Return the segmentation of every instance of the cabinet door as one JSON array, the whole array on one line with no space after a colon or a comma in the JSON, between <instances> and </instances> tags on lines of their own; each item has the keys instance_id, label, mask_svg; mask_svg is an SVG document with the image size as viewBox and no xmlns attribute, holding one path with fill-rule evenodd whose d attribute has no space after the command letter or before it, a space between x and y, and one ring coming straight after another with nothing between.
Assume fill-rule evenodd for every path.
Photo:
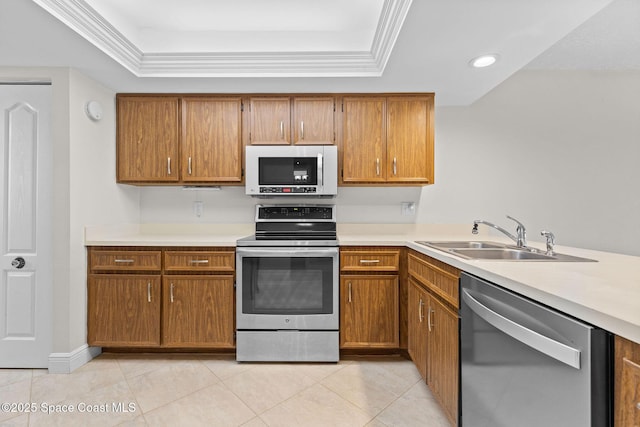
<instances>
[{"instance_id":1,"label":"cabinet door","mask_svg":"<svg viewBox=\"0 0 640 427\"><path fill-rule=\"evenodd\" d=\"M290 101L289 97L258 97L250 99L250 144L277 145L290 144Z\"/></svg>"},{"instance_id":2,"label":"cabinet door","mask_svg":"<svg viewBox=\"0 0 640 427\"><path fill-rule=\"evenodd\" d=\"M442 406L453 426L457 423L458 411L458 377L459 363L458 344L459 338L458 318L457 314L450 310L435 298L429 297L427 317L427 325L429 330L428 353L428 363L427 382L431 390Z\"/></svg>"},{"instance_id":3,"label":"cabinet door","mask_svg":"<svg viewBox=\"0 0 640 427\"><path fill-rule=\"evenodd\" d=\"M428 294L414 281L410 279L408 290L408 353L421 374L422 378L426 380L427 376L427 343L428 331L427 326Z\"/></svg>"},{"instance_id":4,"label":"cabinet door","mask_svg":"<svg viewBox=\"0 0 640 427\"><path fill-rule=\"evenodd\" d=\"M615 391L614 403L615 413L615 426L640 426L640 344L632 342L617 336L615 338Z\"/></svg>"},{"instance_id":5,"label":"cabinet door","mask_svg":"<svg viewBox=\"0 0 640 427\"><path fill-rule=\"evenodd\" d=\"M335 109L335 101L333 97L298 97L293 99L293 140L294 144L320 144L331 145L335 143L334 115Z\"/></svg>"},{"instance_id":6,"label":"cabinet door","mask_svg":"<svg viewBox=\"0 0 640 427\"><path fill-rule=\"evenodd\" d=\"M233 275L207 276L189 275L191 276L163 276L163 346L170 347L207 347L234 348L234 298Z\"/></svg>"},{"instance_id":7,"label":"cabinet door","mask_svg":"<svg viewBox=\"0 0 640 427\"><path fill-rule=\"evenodd\" d=\"M431 127L431 113L433 106L433 97L388 97L386 106L387 128L387 181L392 182L423 183L433 182L433 143Z\"/></svg>"},{"instance_id":8,"label":"cabinet door","mask_svg":"<svg viewBox=\"0 0 640 427\"><path fill-rule=\"evenodd\" d=\"M98 346L115 346L138 347L156 346L160 344L160 307L161 283L159 275L94 274L89 276L88 289L88 344Z\"/></svg>"},{"instance_id":9,"label":"cabinet door","mask_svg":"<svg viewBox=\"0 0 640 427\"><path fill-rule=\"evenodd\" d=\"M398 313L398 275L368 275L364 276L341 276L340 337L341 348L397 348L399 344Z\"/></svg>"},{"instance_id":10,"label":"cabinet door","mask_svg":"<svg viewBox=\"0 0 640 427\"><path fill-rule=\"evenodd\" d=\"M385 166L386 162L385 151L385 121L383 120L385 108L385 97L345 97L343 101L342 158L342 183L365 183L384 182L386 178Z\"/></svg>"},{"instance_id":11,"label":"cabinet door","mask_svg":"<svg viewBox=\"0 0 640 427\"><path fill-rule=\"evenodd\" d=\"M117 104L117 182L172 182L179 180L178 157L179 125L179 99L175 97L118 97Z\"/></svg>"},{"instance_id":12,"label":"cabinet door","mask_svg":"<svg viewBox=\"0 0 640 427\"><path fill-rule=\"evenodd\" d=\"M183 124L182 131L182 180L186 182L218 182L222 183L241 182L242 178L242 102L240 97L235 98L184 98L182 105Z\"/></svg>"}]
</instances>

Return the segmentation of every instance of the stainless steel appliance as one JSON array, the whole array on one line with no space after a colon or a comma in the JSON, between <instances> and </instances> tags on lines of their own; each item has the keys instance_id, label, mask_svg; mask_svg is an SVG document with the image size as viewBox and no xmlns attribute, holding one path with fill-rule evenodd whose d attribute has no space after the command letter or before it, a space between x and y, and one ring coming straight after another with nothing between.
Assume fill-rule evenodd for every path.
<instances>
[{"instance_id":1,"label":"stainless steel appliance","mask_svg":"<svg viewBox=\"0 0 640 427\"><path fill-rule=\"evenodd\" d=\"M337 362L339 358L339 265L335 210L334 205L257 205L256 210L256 234L237 241L236 326L237 330L236 357L238 361L294 361Z\"/></svg>"},{"instance_id":2,"label":"stainless steel appliance","mask_svg":"<svg viewBox=\"0 0 640 427\"><path fill-rule=\"evenodd\" d=\"M337 194L338 167L337 165L337 146L313 146L247 146L245 154L246 160L246 194L254 196L296 196L307 195L332 197Z\"/></svg>"},{"instance_id":3,"label":"stainless steel appliance","mask_svg":"<svg viewBox=\"0 0 640 427\"><path fill-rule=\"evenodd\" d=\"M464 427L531 427L536 426L581 427L612 426L611 379L611 334L463 272L460 282L461 350L461 414L460 425Z\"/></svg>"}]
</instances>

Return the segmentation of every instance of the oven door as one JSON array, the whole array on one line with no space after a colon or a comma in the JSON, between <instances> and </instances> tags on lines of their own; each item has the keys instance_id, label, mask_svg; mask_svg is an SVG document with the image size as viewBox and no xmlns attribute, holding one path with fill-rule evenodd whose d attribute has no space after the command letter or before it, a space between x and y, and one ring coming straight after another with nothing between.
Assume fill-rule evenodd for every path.
<instances>
[{"instance_id":1,"label":"oven door","mask_svg":"<svg viewBox=\"0 0 640 427\"><path fill-rule=\"evenodd\" d=\"M338 266L338 248L280 247L237 248L237 279L236 296L237 330L337 330L339 325L338 302L339 277Z\"/></svg>"}]
</instances>

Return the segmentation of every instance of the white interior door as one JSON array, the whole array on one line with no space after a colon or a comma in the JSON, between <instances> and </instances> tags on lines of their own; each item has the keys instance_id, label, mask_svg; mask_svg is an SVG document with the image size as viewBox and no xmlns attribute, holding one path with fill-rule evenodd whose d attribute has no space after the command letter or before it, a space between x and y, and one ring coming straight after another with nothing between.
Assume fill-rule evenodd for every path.
<instances>
[{"instance_id":1,"label":"white interior door","mask_svg":"<svg viewBox=\"0 0 640 427\"><path fill-rule=\"evenodd\" d=\"M51 85L30 85L0 84L0 137L2 141L0 153L0 198L2 205L0 212L1 233L0 246L0 368L44 368L48 366L48 358L52 350L52 227L51 223L52 177L52 150L50 114L52 108Z\"/></svg>"}]
</instances>

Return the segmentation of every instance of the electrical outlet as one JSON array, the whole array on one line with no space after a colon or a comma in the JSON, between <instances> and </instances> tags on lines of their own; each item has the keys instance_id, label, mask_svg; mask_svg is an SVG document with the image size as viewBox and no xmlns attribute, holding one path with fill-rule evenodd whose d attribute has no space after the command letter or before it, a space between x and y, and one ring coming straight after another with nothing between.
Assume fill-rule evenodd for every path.
<instances>
[{"instance_id":1,"label":"electrical outlet","mask_svg":"<svg viewBox=\"0 0 640 427\"><path fill-rule=\"evenodd\" d=\"M203 212L203 202L201 201L194 201L193 204L193 209L194 213L197 217L201 217L201 216Z\"/></svg>"},{"instance_id":2,"label":"electrical outlet","mask_svg":"<svg viewBox=\"0 0 640 427\"><path fill-rule=\"evenodd\" d=\"M404 216L410 216L415 215L415 202L402 202L401 205L401 214Z\"/></svg>"}]
</instances>

